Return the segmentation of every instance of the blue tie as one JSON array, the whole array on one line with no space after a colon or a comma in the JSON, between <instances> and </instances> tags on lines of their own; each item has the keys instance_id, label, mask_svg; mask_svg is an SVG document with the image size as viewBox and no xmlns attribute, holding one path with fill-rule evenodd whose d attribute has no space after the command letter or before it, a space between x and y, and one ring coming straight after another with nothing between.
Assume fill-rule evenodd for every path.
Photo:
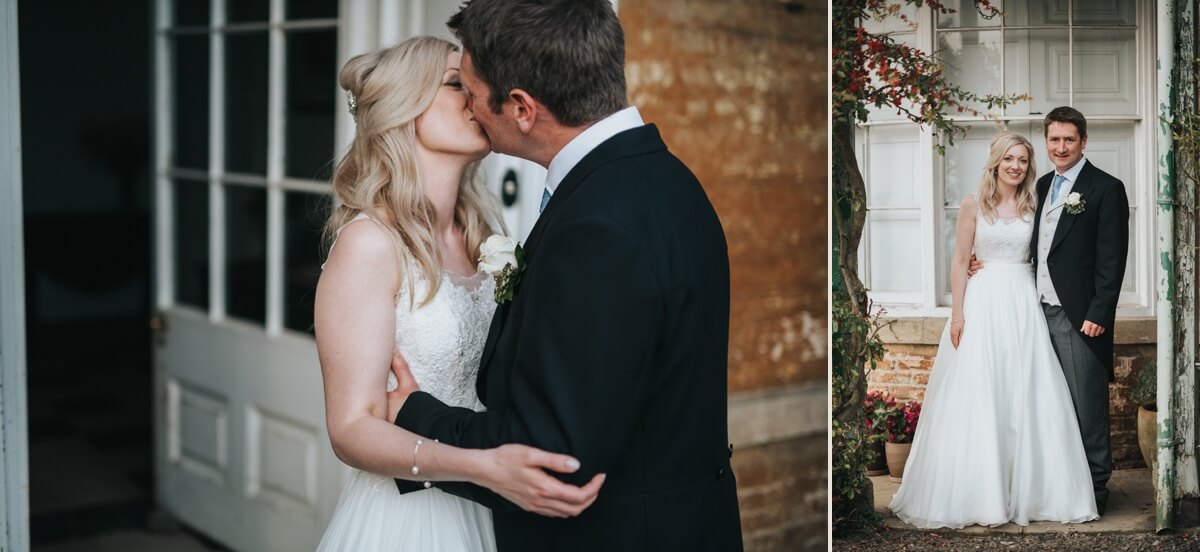
<instances>
[{"instance_id":1,"label":"blue tie","mask_svg":"<svg viewBox=\"0 0 1200 552\"><path fill-rule=\"evenodd\" d=\"M539 209L539 214L544 211L550 199L551 195L548 189L544 189L542 198L541 203Z\"/></svg>"},{"instance_id":2,"label":"blue tie","mask_svg":"<svg viewBox=\"0 0 1200 552\"><path fill-rule=\"evenodd\" d=\"M1065 177L1059 174L1055 174L1052 187L1051 204L1052 206L1057 202L1058 196L1060 192L1062 183L1065 181Z\"/></svg>"}]
</instances>

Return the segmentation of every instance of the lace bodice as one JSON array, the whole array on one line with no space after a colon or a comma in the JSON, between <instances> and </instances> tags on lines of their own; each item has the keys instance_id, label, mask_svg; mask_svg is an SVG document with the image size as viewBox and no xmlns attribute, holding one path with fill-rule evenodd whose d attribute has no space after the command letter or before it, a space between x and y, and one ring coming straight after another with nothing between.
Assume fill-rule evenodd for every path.
<instances>
[{"instance_id":1,"label":"lace bodice","mask_svg":"<svg viewBox=\"0 0 1200 552\"><path fill-rule=\"evenodd\" d=\"M396 315L396 346L407 361L421 390L428 392L447 404L479 411L484 407L478 400L475 385L482 353L495 307L494 294L494 280L481 272L468 278L444 271L442 284L434 298L426 305L419 305L429 287L423 276L417 276L413 291L416 298L411 310L407 286L403 286L397 300ZM389 370L388 389L394 389L397 382Z\"/></svg>"},{"instance_id":2,"label":"lace bodice","mask_svg":"<svg viewBox=\"0 0 1200 552\"><path fill-rule=\"evenodd\" d=\"M430 393L447 404L479 411L484 407L478 400L475 385L482 353L495 307L493 279L483 272L470 276L462 276L446 271L442 271L442 282L436 294L428 304L421 305L430 284L419 270L412 270L410 276L413 282L411 297L407 285L402 285L396 300L395 318L396 322L395 344L407 362L421 390ZM398 384L394 376L389 370L386 386L391 391ZM352 222L368 217L360 213Z\"/></svg>"},{"instance_id":3,"label":"lace bodice","mask_svg":"<svg viewBox=\"0 0 1200 552\"><path fill-rule=\"evenodd\" d=\"M997 218L994 223L990 223L981 214L977 218L973 247L977 258L985 264L992 263L1028 263L1030 259L1030 241L1032 234L1032 217L1020 218Z\"/></svg>"}]
</instances>

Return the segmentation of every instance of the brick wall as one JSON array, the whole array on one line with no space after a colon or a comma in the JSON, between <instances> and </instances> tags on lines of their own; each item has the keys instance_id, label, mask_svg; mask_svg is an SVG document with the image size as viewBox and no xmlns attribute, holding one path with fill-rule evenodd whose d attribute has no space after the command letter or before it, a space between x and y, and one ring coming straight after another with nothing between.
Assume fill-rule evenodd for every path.
<instances>
[{"instance_id":1,"label":"brick wall","mask_svg":"<svg viewBox=\"0 0 1200 552\"><path fill-rule=\"evenodd\" d=\"M761 415L739 417L747 427L731 427L746 549L766 551L822 550L826 549L827 268L827 3L816 0L620 0L618 7L626 37L629 96L647 122L657 124L669 148L695 172L713 203L726 232L731 263L730 400ZM761 423L767 419L796 420L794 424Z\"/></svg>"},{"instance_id":2,"label":"brick wall","mask_svg":"<svg viewBox=\"0 0 1200 552\"><path fill-rule=\"evenodd\" d=\"M1115 381L1109 385L1110 426L1114 465L1118 469L1146 467L1137 444L1137 407L1128 401L1134 377L1147 361L1153 361L1157 352L1153 343L1144 343L1150 336L1145 335L1146 328L1130 328L1119 321L1117 338L1118 342L1114 350L1114 363ZM868 377L868 389L887 393L901 400L923 401L924 393L938 345L922 343L892 343L887 345L888 351L883 360ZM932 319L926 323L925 338L913 338L909 332L910 337L895 336L895 341L931 341L934 334L940 337L941 328L938 324L944 325L946 319Z\"/></svg>"}]
</instances>

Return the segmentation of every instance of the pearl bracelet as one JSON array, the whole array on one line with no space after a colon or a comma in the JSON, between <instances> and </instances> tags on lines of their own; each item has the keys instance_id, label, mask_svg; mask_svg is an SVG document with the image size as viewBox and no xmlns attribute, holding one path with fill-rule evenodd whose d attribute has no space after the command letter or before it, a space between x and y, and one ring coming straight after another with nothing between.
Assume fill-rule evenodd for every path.
<instances>
[{"instance_id":1,"label":"pearl bracelet","mask_svg":"<svg viewBox=\"0 0 1200 552\"><path fill-rule=\"evenodd\" d=\"M415 441L413 456L413 464L411 470L411 474L416 477L420 472L417 462L417 456L420 446L425 442L419 438ZM423 486L427 489L432 486L432 482L427 480L423 482ZM433 442L438 443L437 438Z\"/></svg>"}]
</instances>

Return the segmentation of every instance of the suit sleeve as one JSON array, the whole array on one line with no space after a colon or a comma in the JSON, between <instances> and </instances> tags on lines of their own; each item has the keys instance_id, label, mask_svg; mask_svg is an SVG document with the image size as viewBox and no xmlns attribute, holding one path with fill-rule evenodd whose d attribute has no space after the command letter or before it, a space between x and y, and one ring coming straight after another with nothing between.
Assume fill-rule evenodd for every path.
<instances>
[{"instance_id":1,"label":"suit sleeve","mask_svg":"<svg viewBox=\"0 0 1200 552\"><path fill-rule=\"evenodd\" d=\"M1128 200L1122 182L1114 179L1113 184L1100 199L1095 260L1095 294L1088 308L1086 319L1100 325L1110 331L1114 329L1115 314L1125 270L1128 250L1129 214Z\"/></svg>"},{"instance_id":2,"label":"suit sleeve","mask_svg":"<svg viewBox=\"0 0 1200 552\"><path fill-rule=\"evenodd\" d=\"M489 448L508 443L520 443L551 451L573 455L581 461L581 470L560 478L579 486L596 474L610 471L629 438L639 415L647 374L657 347L663 315L662 297L648 261L635 242L621 227L606 219L584 218L567 221L547 233L525 274L519 291L525 312L517 322L523 324L508 382L511 405L482 412L446 406L425 393L413 394L396 417L397 424L419 434L465 448Z\"/></svg>"}]
</instances>

